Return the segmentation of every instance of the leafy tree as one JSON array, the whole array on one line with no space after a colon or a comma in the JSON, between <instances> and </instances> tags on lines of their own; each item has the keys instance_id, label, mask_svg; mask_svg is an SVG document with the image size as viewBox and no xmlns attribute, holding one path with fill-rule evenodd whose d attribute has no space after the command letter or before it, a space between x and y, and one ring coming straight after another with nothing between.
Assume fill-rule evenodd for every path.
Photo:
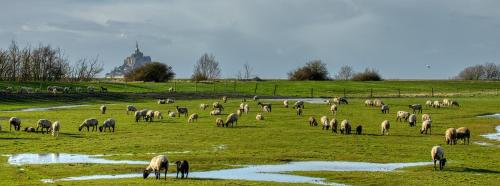
<instances>
[{"instance_id":1,"label":"leafy tree","mask_svg":"<svg viewBox=\"0 0 500 186\"><path fill-rule=\"evenodd\" d=\"M367 68L362 72L356 73L352 78L352 80L357 81L381 81L382 79L382 78L378 72L378 71L374 69Z\"/></svg>"},{"instance_id":2,"label":"leafy tree","mask_svg":"<svg viewBox=\"0 0 500 186\"><path fill-rule=\"evenodd\" d=\"M288 73L288 78L291 80L329 80L328 75L329 73L326 67L326 64L321 62L321 60L314 60L309 62L304 66L296 69Z\"/></svg>"},{"instance_id":3,"label":"leafy tree","mask_svg":"<svg viewBox=\"0 0 500 186\"><path fill-rule=\"evenodd\" d=\"M125 75L125 79L128 81L135 81L158 82L162 82L170 80L174 78L175 74L172 69L172 67L162 63L158 62L151 62L133 70Z\"/></svg>"}]
</instances>

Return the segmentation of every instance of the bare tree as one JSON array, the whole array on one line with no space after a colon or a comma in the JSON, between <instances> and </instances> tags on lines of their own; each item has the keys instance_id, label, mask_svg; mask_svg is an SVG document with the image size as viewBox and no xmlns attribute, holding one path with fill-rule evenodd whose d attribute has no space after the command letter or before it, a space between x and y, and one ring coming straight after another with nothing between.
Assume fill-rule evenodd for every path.
<instances>
[{"instance_id":1,"label":"bare tree","mask_svg":"<svg viewBox=\"0 0 500 186\"><path fill-rule=\"evenodd\" d=\"M216 79L220 77L221 70L219 66L219 63L215 60L215 56L213 55L209 55L205 52L200 58L194 68L192 76L192 79L196 81L207 80L212 80Z\"/></svg>"},{"instance_id":2,"label":"bare tree","mask_svg":"<svg viewBox=\"0 0 500 186\"><path fill-rule=\"evenodd\" d=\"M485 63L483 66L484 73L484 77L483 78L487 80L496 80L500 78L500 65L497 65L493 63Z\"/></svg>"},{"instance_id":3,"label":"bare tree","mask_svg":"<svg viewBox=\"0 0 500 186\"><path fill-rule=\"evenodd\" d=\"M245 80L247 80L251 79L252 74L253 70L253 69L248 63L247 61L243 66L243 76Z\"/></svg>"},{"instance_id":4,"label":"bare tree","mask_svg":"<svg viewBox=\"0 0 500 186\"><path fill-rule=\"evenodd\" d=\"M351 79L351 78L354 74L353 68L351 66L347 65L343 65L339 70L335 76L335 79L343 80L347 80Z\"/></svg>"},{"instance_id":5,"label":"bare tree","mask_svg":"<svg viewBox=\"0 0 500 186\"><path fill-rule=\"evenodd\" d=\"M460 79L467 80L480 80L484 73L484 67L481 65L476 65L474 66L468 67L463 70L458 74L458 78Z\"/></svg>"}]
</instances>

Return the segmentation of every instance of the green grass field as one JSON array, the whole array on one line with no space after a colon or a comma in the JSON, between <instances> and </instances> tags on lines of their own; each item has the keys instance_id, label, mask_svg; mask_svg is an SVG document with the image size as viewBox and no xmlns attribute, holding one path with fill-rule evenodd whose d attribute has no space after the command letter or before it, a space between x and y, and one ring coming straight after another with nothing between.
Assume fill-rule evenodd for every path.
<instances>
[{"instance_id":1,"label":"green grass field","mask_svg":"<svg viewBox=\"0 0 500 186\"><path fill-rule=\"evenodd\" d=\"M498 185L500 178L500 142L482 138L480 134L493 133L500 120L489 118L479 118L475 116L486 113L500 113L500 98L496 96L455 97L460 102L461 108L424 109L424 113L432 114L433 121L432 135L421 135L419 131L421 122L419 113L417 127L410 128L407 123L395 121L397 110L408 110L408 104L415 103L425 104L426 98L387 98L383 101L391 106L390 114L381 114L378 108L363 106L364 99L351 99L349 105L340 105L337 120L349 119L355 126L363 124L363 135L342 135L320 130L322 127L309 127L307 121L310 115L319 119L323 114L332 117L326 104L305 104L304 116L296 116L294 110L282 107L280 102L274 102L273 113L264 113L265 121L255 121L255 114L259 111L255 102L249 101L251 113L241 117L236 128L216 128L215 118L197 107L201 103L212 103L216 99L189 99L179 100L174 104L158 105L154 99L142 99L130 101L110 100L60 101L62 100L11 102L0 104L0 110L74 104L90 104L91 106L68 109L34 112L1 112L0 154L35 153L125 154L106 157L110 159L141 160L149 161L152 157L149 153L190 151L187 153L173 153L167 154L171 162L183 159L190 160L191 172L227 168L231 165L262 164L277 164L289 161L310 160L325 160L371 162L410 162L431 161L430 152L433 145L443 144L449 162L443 171L434 171L432 166L409 167L392 172L295 172L294 174L326 178L332 182L359 185ZM42 185L41 179L100 174L140 173L145 166L139 165L67 164L33 165L14 166L7 163L8 157L0 156L0 185ZM165 182L152 179L132 178L128 179L55 182L59 185L148 185L155 184L198 185L285 185L280 183L227 180L194 179L178 180L170 178ZM132 115L126 115L125 108L129 103L138 107L161 111L166 115L166 110L174 110L175 105L187 106L193 112L199 113L201 117L198 122L187 124L187 118L168 118L150 123L141 122L135 123ZM60 121L62 125L61 134L57 139L48 135L20 132L8 132L7 119L13 115L22 119L22 127L34 126L37 120L43 118ZM117 120L116 133L78 132L77 128L84 119L92 117L96 118L101 122L110 117ZM472 131L471 144L450 146L444 143L444 133L447 128L466 126ZM482 89L495 87L498 83L471 83L466 86L467 82L446 82L435 86L452 88L458 86ZM347 82L312 82L319 87L341 87L343 83L348 83L359 89L369 87L369 83ZM236 111L241 99L230 99L225 105L224 114ZM390 136L380 136L380 124L385 118L391 121ZM168 84L135 84L138 87L150 87L150 91L164 91ZM429 86L415 82L400 82L406 86L421 90ZM280 86L296 89L302 82L287 82ZM387 89L398 87L399 81L382 82ZM108 104L108 112L104 115L100 114L98 108L103 103ZM487 142L495 146L483 146L473 143L478 141ZM111 91L125 89L114 88L108 83ZM371 86L376 87L381 82L375 82ZM176 168L172 166L168 169L172 172ZM271 86L272 81L263 83ZM149 88L136 88L142 91ZM226 148L219 148L222 144Z\"/></svg>"}]
</instances>

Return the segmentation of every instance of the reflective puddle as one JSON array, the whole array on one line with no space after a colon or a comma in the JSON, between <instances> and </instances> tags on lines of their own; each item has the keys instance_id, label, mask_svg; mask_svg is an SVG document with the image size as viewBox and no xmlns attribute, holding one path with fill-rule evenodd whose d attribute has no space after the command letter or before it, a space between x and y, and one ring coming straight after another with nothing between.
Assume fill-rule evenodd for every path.
<instances>
[{"instance_id":1,"label":"reflective puddle","mask_svg":"<svg viewBox=\"0 0 500 186\"><path fill-rule=\"evenodd\" d=\"M107 156L109 155L89 155L75 154L57 153L37 154L27 153L25 154L18 154L9 156L8 161L9 164L16 165L39 164L46 164L69 163L84 163L107 164L149 164L149 161L118 160L108 160L101 157Z\"/></svg>"},{"instance_id":2,"label":"reflective puddle","mask_svg":"<svg viewBox=\"0 0 500 186\"><path fill-rule=\"evenodd\" d=\"M500 126L498 126L494 129L496 129L496 133L493 133L481 135L481 136L489 139L494 140L500 141Z\"/></svg>"},{"instance_id":3,"label":"reflective puddle","mask_svg":"<svg viewBox=\"0 0 500 186\"><path fill-rule=\"evenodd\" d=\"M1 111L2 112L26 112L43 111L53 110L62 109L74 108L79 107L90 106L92 105L68 105L66 106L60 106L48 107L32 108L28 108L15 110L11 110Z\"/></svg>"}]
</instances>

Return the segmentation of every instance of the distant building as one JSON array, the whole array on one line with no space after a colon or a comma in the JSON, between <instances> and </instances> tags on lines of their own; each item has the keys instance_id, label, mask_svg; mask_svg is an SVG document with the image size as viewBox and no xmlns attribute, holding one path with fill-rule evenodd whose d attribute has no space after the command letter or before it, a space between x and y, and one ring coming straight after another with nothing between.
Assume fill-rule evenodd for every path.
<instances>
[{"instance_id":1,"label":"distant building","mask_svg":"<svg viewBox=\"0 0 500 186\"><path fill-rule=\"evenodd\" d=\"M135 52L128 57L125 58L124 63L120 66L116 67L110 72L106 74L106 78L123 78L125 74L135 69L136 68L143 66L143 65L151 62L151 60L150 56L144 56L142 52L139 49L137 41L136 43L136 47Z\"/></svg>"}]
</instances>

